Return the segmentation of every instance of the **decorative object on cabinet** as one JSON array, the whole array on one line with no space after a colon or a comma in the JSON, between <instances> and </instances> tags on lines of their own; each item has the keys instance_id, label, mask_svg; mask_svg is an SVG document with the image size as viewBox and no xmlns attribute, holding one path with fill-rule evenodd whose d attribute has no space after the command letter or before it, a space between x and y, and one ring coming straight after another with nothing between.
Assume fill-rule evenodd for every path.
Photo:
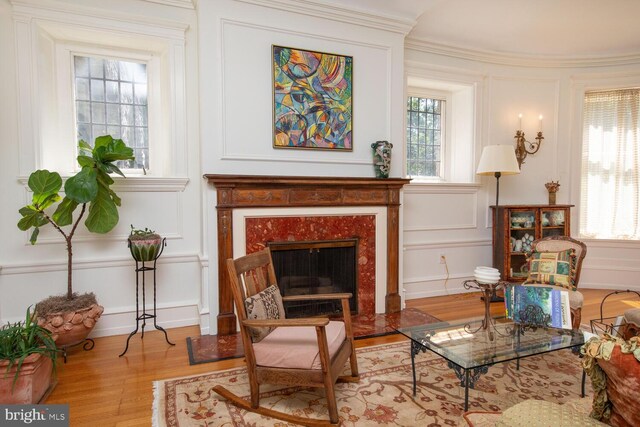
<instances>
[{"instance_id":1,"label":"decorative object on cabinet","mask_svg":"<svg viewBox=\"0 0 640 427\"><path fill-rule=\"evenodd\" d=\"M547 189L549 194L549 204L551 205L555 205L556 203L556 194L559 189L560 185L558 180L558 182L551 181L544 184Z\"/></svg>"},{"instance_id":2,"label":"decorative object on cabinet","mask_svg":"<svg viewBox=\"0 0 640 427\"><path fill-rule=\"evenodd\" d=\"M542 115L539 116L539 125L540 129L537 133L535 140L537 142L531 142L525 139L525 134L522 130L522 114L519 114L519 127L514 137L516 140L516 144L515 153L519 168L520 168L528 154L534 154L538 152L542 141L544 139L542 131Z\"/></svg>"},{"instance_id":3,"label":"decorative object on cabinet","mask_svg":"<svg viewBox=\"0 0 640 427\"><path fill-rule=\"evenodd\" d=\"M478 175L493 175L496 179L496 207L499 203L499 180L502 175L520 174L520 170L515 156L511 146L505 145L490 145L483 148L482 154L478 166L476 173Z\"/></svg>"},{"instance_id":4,"label":"decorative object on cabinet","mask_svg":"<svg viewBox=\"0 0 640 427\"><path fill-rule=\"evenodd\" d=\"M377 141L371 145L373 153L373 164L376 178L387 178L389 177L391 162L391 151L394 145L386 141Z\"/></svg>"},{"instance_id":5,"label":"decorative object on cabinet","mask_svg":"<svg viewBox=\"0 0 640 427\"><path fill-rule=\"evenodd\" d=\"M549 236L570 236L570 208L574 205L506 205L504 206L492 206L494 220L493 239L493 259L494 267L500 271L502 280L509 282L523 282L528 275L527 254L532 250L534 241Z\"/></svg>"},{"instance_id":6,"label":"decorative object on cabinet","mask_svg":"<svg viewBox=\"0 0 640 427\"><path fill-rule=\"evenodd\" d=\"M273 71L274 120L273 131L273 148L281 148L325 149L347 151L352 151L352 91L353 57L278 46L273 45L272 49Z\"/></svg>"}]
</instances>

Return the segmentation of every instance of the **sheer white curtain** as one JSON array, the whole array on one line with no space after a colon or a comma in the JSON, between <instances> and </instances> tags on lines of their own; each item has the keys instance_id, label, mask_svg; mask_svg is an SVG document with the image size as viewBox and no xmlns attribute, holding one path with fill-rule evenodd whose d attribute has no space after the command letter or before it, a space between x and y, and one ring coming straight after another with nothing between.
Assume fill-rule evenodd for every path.
<instances>
[{"instance_id":1,"label":"sheer white curtain","mask_svg":"<svg viewBox=\"0 0 640 427\"><path fill-rule=\"evenodd\" d=\"M580 217L580 236L604 239L640 239L639 218L640 199L639 158L640 145L639 134L640 89L625 89L612 91L590 92L585 94L584 109L581 192Z\"/></svg>"}]
</instances>

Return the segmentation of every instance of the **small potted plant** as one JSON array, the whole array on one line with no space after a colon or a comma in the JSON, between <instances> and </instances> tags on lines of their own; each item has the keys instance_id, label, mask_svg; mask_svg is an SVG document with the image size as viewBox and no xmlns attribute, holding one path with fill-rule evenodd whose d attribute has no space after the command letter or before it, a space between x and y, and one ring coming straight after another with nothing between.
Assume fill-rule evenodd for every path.
<instances>
[{"instance_id":1,"label":"small potted plant","mask_svg":"<svg viewBox=\"0 0 640 427\"><path fill-rule=\"evenodd\" d=\"M81 140L77 160L81 169L74 175L67 178L64 184L64 199L59 193L64 182L58 173L45 170L37 170L29 176L28 185L33 193L32 203L18 210L22 217L18 223L18 228L25 231L33 228L30 239L31 243L35 244L41 227L51 224L62 236L66 244L67 256L67 292L63 295L54 295L38 303L35 310L38 317L38 323L54 333L58 347L68 347L81 342L88 336L104 309L98 305L94 293L77 294L73 292L72 281L72 239L85 213L88 213L84 224L90 232L105 234L112 230L119 221L118 208L122 201L110 187L114 182L110 174L124 175L114 163L118 161L134 160L133 151L122 140L107 135L96 138L93 147ZM74 220L73 214L80 207L80 212ZM57 202L57 207L53 213L49 212Z\"/></svg>"},{"instance_id":2,"label":"small potted plant","mask_svg":"<svg viewBox=\"0 0 640 427\"><path fill-rule=\"evenodd\" d=\"M131 230L128 242L131 253L134 259L139 262L154 261L160 254L162 249L163 241L162 237L153 231L145 227L145 230L136 229L131 224Z\"/></svg>"},{"instance_id":3,"label":"small potted plant","mask_svg":"<svg viewBox=\"0 0 640 427\"><path fill-rule=\"evenodd\" d=\"M41 400L53 386L57 354L57 348L50 331L38 325L35 317L28 308L24 322L9 323L0 328L0 403L7 404L32 404L40 402Z\"/></svg>"}]
</instances>

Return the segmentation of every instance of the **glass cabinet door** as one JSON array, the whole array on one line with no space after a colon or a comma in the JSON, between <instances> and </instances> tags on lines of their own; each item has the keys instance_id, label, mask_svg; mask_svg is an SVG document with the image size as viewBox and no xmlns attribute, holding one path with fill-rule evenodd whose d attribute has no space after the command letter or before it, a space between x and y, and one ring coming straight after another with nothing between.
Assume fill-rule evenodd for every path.
<instances>
[{"instance_id":1,"label":"glass cabinet door","mask_svg":"<svg viewBox=\"0 0 640 427\"><path fill-rule=\"evenodd\" d=\"M558 236L565 235L565 219L566 211L563 209L550 209L546 210L541 210L541 237Z\"/></svg>"},{"instance_id":2,"label":"glass cabinet door","mask_svg":"<svg viewBox=\"0 0 640 427\"><path fill-rule=\"evenodd\" d=\"M526 260L528 252L530 252L532 243L536 238L536 210L514 210L509 212L509 246L510 250L509 261L509 276L517 279L526 278L528 274Z\"/></svg>"}]
</instances>

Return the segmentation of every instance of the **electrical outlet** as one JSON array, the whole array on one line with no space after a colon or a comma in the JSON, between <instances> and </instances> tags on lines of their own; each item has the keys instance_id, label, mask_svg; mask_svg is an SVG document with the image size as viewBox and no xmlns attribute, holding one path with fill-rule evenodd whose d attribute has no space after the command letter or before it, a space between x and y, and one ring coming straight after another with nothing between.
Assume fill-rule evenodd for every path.
<instances>
[{"instance_id":1,"label":"electrical outlet","mask_svg":"<svg viewBox=\"0 0 640 427\"><path fill-rule=\"evenodd\" d=\"M445 264L446 262L446 258L445 254L440 254L440 256L439 260L440 264Z\"/></svg>"}]
</instances>

